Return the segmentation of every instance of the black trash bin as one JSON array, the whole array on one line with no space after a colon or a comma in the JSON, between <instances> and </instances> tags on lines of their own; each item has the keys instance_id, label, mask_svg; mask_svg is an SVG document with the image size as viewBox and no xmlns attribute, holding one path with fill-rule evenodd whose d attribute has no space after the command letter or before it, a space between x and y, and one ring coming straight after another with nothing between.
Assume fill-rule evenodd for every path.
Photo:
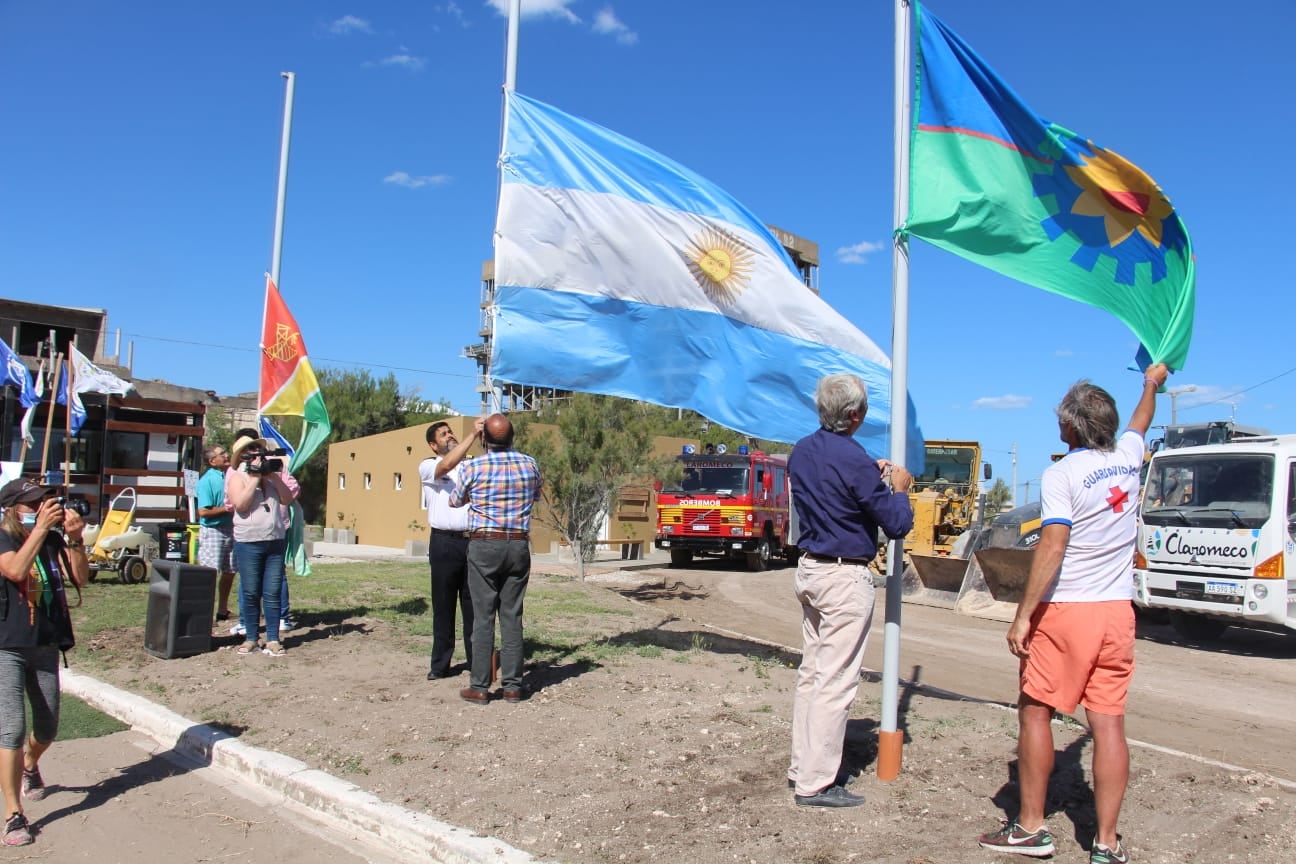
<instances>
[{"instance_id":1,"label":"black trash bin","mask_svg":"<svg viewBox=\"0 0 1296 864\"><path fill-rule=\"evenodd\" d=\"M155 558L151 563L144 648L147 653L165 659L189 656L212 650L212 632L217 572L212 568Z\"/></svg>"},{"instance_id":2,"label":"black trash bin","mask_svg":"<svg viewBox=\"0 0 1296 864\"><path fill-rule=\"evenodd\" d=\"M158 526L159 541L162 559L190 563L189 552L189 538L186 523L165 523Z\"/></svg>"}]
</instances>

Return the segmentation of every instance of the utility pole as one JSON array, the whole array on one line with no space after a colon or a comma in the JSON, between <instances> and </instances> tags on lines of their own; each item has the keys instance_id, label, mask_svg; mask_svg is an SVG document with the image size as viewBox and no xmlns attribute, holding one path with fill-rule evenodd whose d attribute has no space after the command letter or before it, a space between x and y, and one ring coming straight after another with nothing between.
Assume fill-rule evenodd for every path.
<instances>
[{"instance_id":1,"label":"utility pole","mask_svg":"<svg viewBox=\"0 0 1296 864\"><path fill-rule=\"evenodd\" d=\"M1177 397L1182 394L1194 392L1198 389L1195 385L1186 385L1186 386L1166 391L1171 401L1171 425L1177 425Z\"/></svg>"},{"instance_id":2,"label":"utility pole","mask_svg":"<svg viewBox=\"0 0 1296 864\"><path fill-rule=\"evenodd\" d=\"M1015 441L1012 446L1012 483L1013 505L1014 510L1018 506L1017 497L1017 444Z\"/></svg>"}]
</instances>

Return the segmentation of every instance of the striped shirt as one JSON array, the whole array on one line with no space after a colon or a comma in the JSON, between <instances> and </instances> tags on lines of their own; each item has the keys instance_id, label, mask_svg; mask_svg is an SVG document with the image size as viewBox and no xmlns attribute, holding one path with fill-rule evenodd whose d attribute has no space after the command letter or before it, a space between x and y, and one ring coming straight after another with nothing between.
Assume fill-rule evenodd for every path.
<instances>
[{"instance_id":1,"label":"striped shirt","mask_svg":"<svg viewBox=\"0 0 1296 864\"><path fill-rule=\"evenodd\" d=\"M540 498L542 479L534 458L514 450L490 451L460 465L459 485L452 497L451 506L469 505L469 530L483 529L528 532L533 504Z\"/></svg>"}]
</instances>

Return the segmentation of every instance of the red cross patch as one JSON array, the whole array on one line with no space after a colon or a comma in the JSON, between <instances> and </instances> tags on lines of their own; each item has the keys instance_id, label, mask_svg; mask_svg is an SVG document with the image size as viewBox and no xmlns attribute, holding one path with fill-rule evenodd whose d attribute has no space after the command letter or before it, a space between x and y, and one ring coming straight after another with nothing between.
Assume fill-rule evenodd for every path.
<instances>
[{"instance_id":1,"label":"red cross patch","mask_svg":"<svg viewBox=\"0 0 1296 864\"><path fill-rule=\"evenodd\" d=\"M1128 501L1128 496L1126 492L1118 487L1110 487L1111 495L1106 499L1107 503L1111 506L1114 512L1119 513L1123 512L1123 507Z\"/></svg>"}]
</instances>

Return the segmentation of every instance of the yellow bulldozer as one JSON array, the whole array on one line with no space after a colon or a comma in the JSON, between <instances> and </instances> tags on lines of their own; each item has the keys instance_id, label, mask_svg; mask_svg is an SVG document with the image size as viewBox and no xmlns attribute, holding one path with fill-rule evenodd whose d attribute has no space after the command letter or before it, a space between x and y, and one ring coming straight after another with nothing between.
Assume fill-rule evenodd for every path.
<instances>
[{"instance_id":1,"label":"yellow bulldozer","mask_svg":"<svg viewBox=\"0 0 1296 864\"><path fill-rule=\"evenodd\" d=\"M966 614L1009 620L1023 591L1040 530L1040 505L1036 502L1002 514L981 514L978 478L992 479L991 465L980 463L981 450L978 442L952 441L926 441L926 470L916 478L910 494L914 512L914 529L905 541L906 561L903 577L904 601L953 608Z\"/></svg>"}]
</instances>

